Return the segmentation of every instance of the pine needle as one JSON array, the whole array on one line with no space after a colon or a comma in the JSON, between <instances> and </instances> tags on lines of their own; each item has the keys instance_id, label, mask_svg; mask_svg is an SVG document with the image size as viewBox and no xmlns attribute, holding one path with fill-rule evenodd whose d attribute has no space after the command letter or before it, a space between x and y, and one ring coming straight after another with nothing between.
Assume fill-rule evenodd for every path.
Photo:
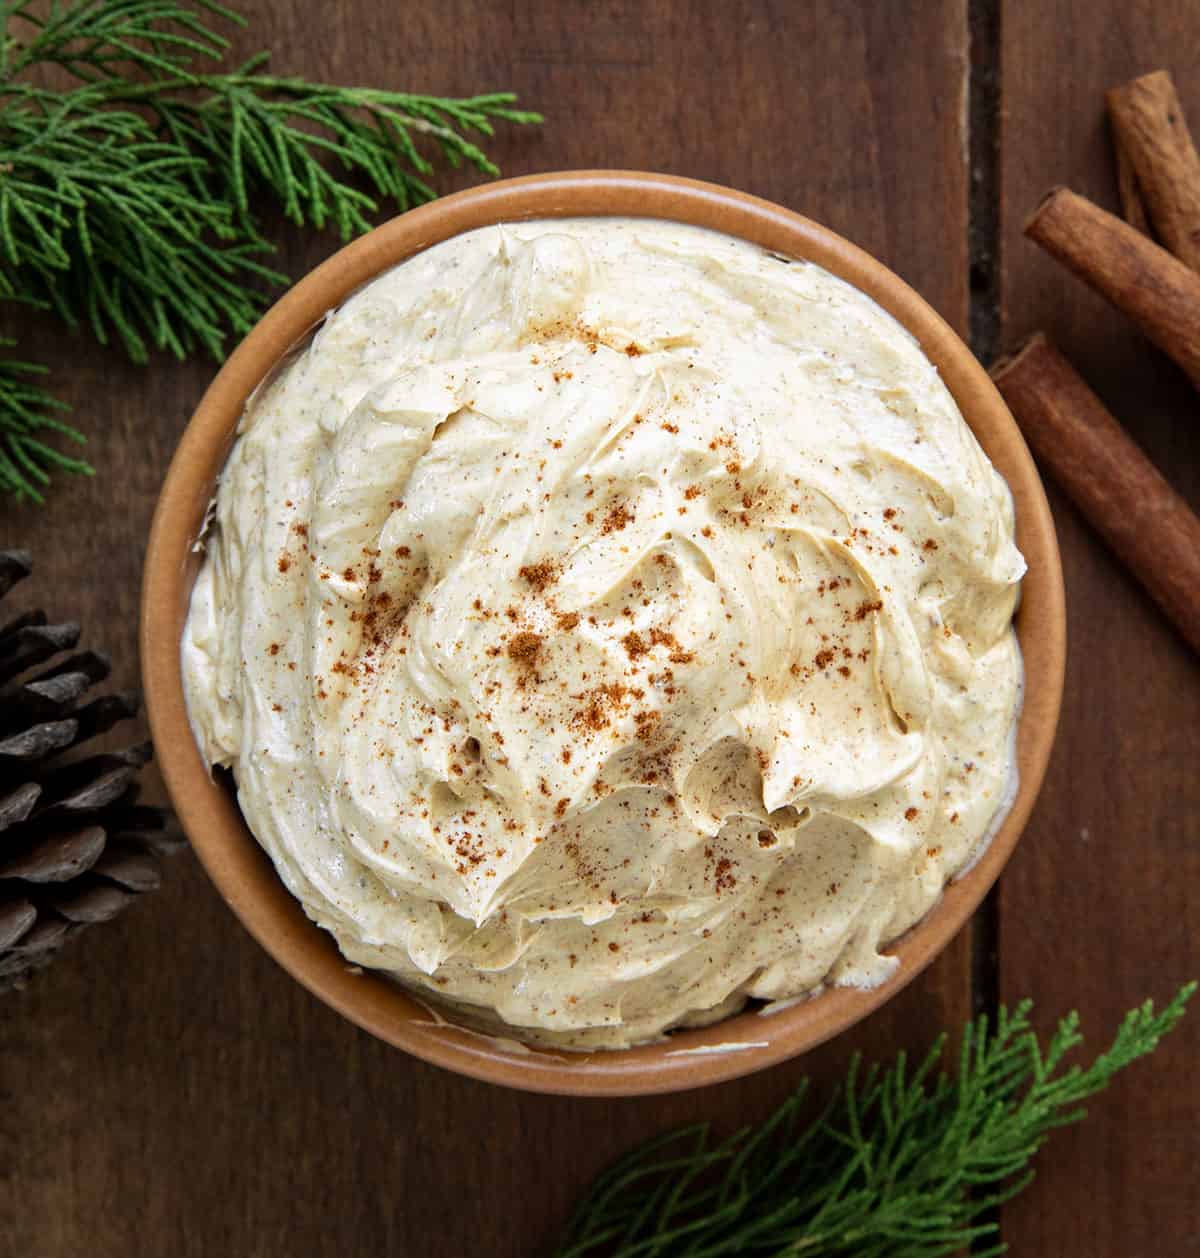
<instances>
[{"instance_id":1,"label":"pine needle","mask_svg":"<svg viewBox=\"0 0 1200 1258\"><path fill-rule=\"evenodd\" d=\"M0 357L0 491L10 494L20 501L42 502L44 489L50 480L48 468L89 475L93 470L84 460L72 458L49 446L36 435L40 432L52 433L78 443L85 441L81 433L54 416L54 412L66 410L65 405L43 389L37 381L47 370L44 366ZM7 349L16 344L12 339L0 337L0 347Z\"/></svg>"},{"instance_id":2,"label":"pine needle","mask_svg":"<svg viewBox=\"0 0 1200 1258\"><path fill-rule=\"evenodd\" d=\"M265 52L229 71L221 67L229 42L213 23L244 21L227 7L206 0L2 0L0 48L0 296L50 308L72 327L87 326L103 344L117 343L138 363L162 349L181 359L200 349L220 361L231 337L242 337L267 307L269 290L288 280L263 260L273 249L261 230L258 208L272 200L293 223L315 229L333 226L343 241L367 229L384 206L402 211L435 196L428 179L439 166L471 165L486 175L498 172L479 142L493 136L495 123L540 123L539 115L516 109L512 93L496 93L463 99L330 84L267 74ZM23 446L30 469L75 468L79 461L49 459L40 447ZM49 65L75 82L64 90L47 90L31 72ZM19 427L0 392L0 436ZM0 491L14 484L0 474Z\"/></svg>"},{"instance_id":3,"label":"pine needle","mask_svg":"<svg viewBox=\"0 0 1200 1258\"><path fill-rule=\"evenodd\" d=\"M1052 1131L1086 1116L1080 1102L1105 1088L1117 1072L1154 1049L1179 1020L1197 984L1191 982L1157 1014L1149 1001L1127 1014L1110 1048L1087 1066L1064 1066L1064 1057L1082 1042L1075 1013L1064 1018L1044 1052L1029 1024L1030 1002L1000 1012L993 1028L985 1017L966 1027L956 1080L936 1072L944 1044L940 1042L913 1073L902 1053L888 1071L866 1070L855 1056L844 1087L815 1122L802 1123L803 1086L763 1125L715 1143L705 1123L651 1141L622 1159L596 1181L564 1231L554 1258L725 1258L732 1254L779 1258L939 1258L987 1239L990 1247L972 1253L998 1255L1006 1247L990 1244L998 1226L983 1216L1027 1186L1034 1173L1027 1166Z\"/></svg>"}]
</instances>

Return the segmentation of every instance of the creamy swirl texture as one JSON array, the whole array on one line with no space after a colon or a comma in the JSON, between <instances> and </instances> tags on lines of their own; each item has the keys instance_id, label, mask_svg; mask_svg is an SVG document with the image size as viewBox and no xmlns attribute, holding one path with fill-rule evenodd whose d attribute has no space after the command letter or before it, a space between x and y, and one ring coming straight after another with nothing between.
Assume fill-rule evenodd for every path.
<instances>
[{"instance_id":1,"label":"creamy swirl texture","mask_svg":"<svg viewBox=\"0 0 1200 1258\"><path fill-rule=\"evenodd\" d=\"M349 958L546 1041L581 1047L622 1046L729 1013L749 999L784 1000L828 984L875 985L897 964L881 950L920 918L985 843L1009 801L1022 668L1011 621L1022 573L1009 494L915 339L865 295L822 270L709 231L646 219L573 219L483 229L441 243L381 276L347 302L251 401L221 482L182 648L191 721L208 760L234 770L241 810L288 887Z\"/></svg>"}]
</instances>

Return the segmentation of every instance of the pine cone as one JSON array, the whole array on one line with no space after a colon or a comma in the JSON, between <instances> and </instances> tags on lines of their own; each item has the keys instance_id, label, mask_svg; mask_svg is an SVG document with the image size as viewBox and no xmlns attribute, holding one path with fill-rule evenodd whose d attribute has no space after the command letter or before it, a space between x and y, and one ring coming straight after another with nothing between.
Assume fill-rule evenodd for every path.
<instances>
[{"instance_id":1,"label":"pine cone","mask_svg":"<svg viewBox=\"0 0 1200 1258\"><path fill-rule=\"evenodd\" d=\"M139 894L160 885L160 856L183 842L166 831L166 810L136 804L139 771L152 755L148 741L122 751L79 757L67 753L136 714L140 702L136 692L107 694L85 702L85 692L110 674L110 659L94 651L77 652L34 672L61 653L74 650L80 635L79 624L49 624L43 611L22 614L0 629L0 992L23 986L31 973L49 963L61 945L88 926L112 918ZM32 570L31 556L25 551L0 551L0 599Z\"/></svg>"}]
</instances>

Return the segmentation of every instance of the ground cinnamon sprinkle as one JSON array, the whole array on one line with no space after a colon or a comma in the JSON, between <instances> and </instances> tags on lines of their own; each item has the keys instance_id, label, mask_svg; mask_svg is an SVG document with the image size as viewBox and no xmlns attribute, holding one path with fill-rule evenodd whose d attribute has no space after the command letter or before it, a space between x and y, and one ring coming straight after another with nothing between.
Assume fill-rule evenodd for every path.
<instances>
[{"instance_id":1,"label":"ground cinnamon sprinkle","mask_svg":"<svg viewBox=\"0 0 1200 1258\"><path fill-rule=\"evenodd\" d=\"M621 530L633 521L634 517L624 504L617 504L608 512L601 526L601 533L607 535L614 531Z\"/></svg>"},{"instance_id":2,"label":"ground cinnamon sprinkle","mask_svg":"<svg viewBox=\"0 0 1200 1258\"><path fill-rule=\"evenodd\" d=\"M922 549L926 551L933 551L938 549L938 544L934 538L926 538L922 545Z\"/></svg>"},{"instance_id":3,"label":"ground cinnamon sprinkle","mask_svg":"<svg viewBox=\"0 0 1200 1258\"><path fill-rule=\"evenodd\" d=\"M663 645L669 649L669 660L673 663L681 664L690 662L695 656L692 652L684 650L672 633L653 627L650 631L650 637L652 645L657 646Z\"/></svg>"},{"instance_id":4,"label":"ground cinnamon sprinkle","mask_svg":"<svg viewBox=\"0 0 1200 1258\"><path fill-rule=\"evenodd\" d=\"M832 649L825 648L818 652L814 659L814 666L818 669L825 669L832 663L835 657L835 653Z\"/></svg>"},{"instance_id":5,"label":"ground cinnamon sprinkle","mask_svg":"<svg viewBox=\"0 0 1200 1258\"><path fill-rule=\"evenodd\" d=\"M558 573L558 567L554 561L547 559L535 564L522 566L519 570L519 576L539 592L543 590L557 579Z\"/></svg>"},{"instance_id":6,"label":"ground cinnamon sprinkle","mask_svg":"<svg viewBox=\"0 0 1200 1258\"><path fill-rule=\"evenodd\" d=\"M882 610L882 602L878 600L874 601L865 601L858 606L853 615L854 620L860 622L868 615Z\"/></svg>"},{"instance_id":7,"label":"ground cinnamon sprinkle","mask_svg":"<svg viewBox=\"0 0 1200 1258\"><path fill-rule=\"evenodd\" d=\"M539 635L530 631L521 631L515 635L508 644L507 651L509 658L521 664L531 665L535 662L541 647L542 640Z\"/></svg>"},{"instance_id":8,"label":"ground cinnamon sprinkle","mask_svg":"<svg viewBox=\"0 0 1200 1258\"><path fill-rule=\"evenodd\" d=\"M918 809L910 806L905 812L904 816L907 821L914 821L918 815Z\"/></svg>"},{"instance_id":9,"label":"ground cinnamon sprinkle","mask_svg":"<svg viewBox=\"0 0 1200 1258\"><path fill-rule=\"evenodd\" d=\"M702 491L699 485L690 485L685 489L684 494L685 499L692 500L699 496Z\"/></svg>"},{"instance_id":10,"label":"ground cinnamon sprinkle","mask_svg":"<svg viewBox=\"0 0 1200 1258\"><path fill-rule=\"evenodd\" d=\"M584 704L571 719L570 724L575 728L594 732L606 728L610 722L609 710L622 704L627 692L622 683L608 683L578 697Z\"/></svg>"},{"instance_id":11,"label":"ground cinnamon sprinkle","mask_svg":"<svg viewBox=\"0 0 1200 1258\"><path fill-rule=\"evenodd\" d=\"M632 630L621 639L627 653L631 659L636 659L648 653L649 649L641 635Z\"/></svg>"},{"instance_id":12,"label":"ground cinnamon sprinkle","mask_svg":"<svg viewBox=\"0 0 1200 1258\"><path fill-rule=\"evenodd\" d=\"M279 558L277 563L278 571L281 573L286 573L290 567L290 559L285 555Z\"/></svg>"},{"instance_id":13,"label":"ground cinnamon sprinkle","mask_svg":"<svg viewBox=\"0 0 1200 1258\"><path fill-rule=\"evenodd\" d=\"M572 726L593 731L599 731L609 724L605 707L599 698L593 697L584 708L579 711L571 720Z\"/></svg>"},{"instance_id":14,"label":"ground cinnamon sprinkle","mask_svg":"<svg viewBox=\"0 0 1200 1258\"><path fill-rule=\"evenodd\" d=\"M579 614L575 612L557 613L556 620L559 629L565 631L571 631L578 625L580 618Z\"/></svg>"}]
</instances>

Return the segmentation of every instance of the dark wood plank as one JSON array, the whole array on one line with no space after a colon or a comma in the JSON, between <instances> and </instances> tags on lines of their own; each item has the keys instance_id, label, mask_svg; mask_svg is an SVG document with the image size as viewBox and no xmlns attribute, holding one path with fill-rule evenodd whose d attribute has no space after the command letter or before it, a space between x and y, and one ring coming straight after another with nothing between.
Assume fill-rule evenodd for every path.
<instances>
[{"instance_id":1,"label":"dark wood plank","mask_svg":"<svg viewBox=\"0 0 1200 1258\"><path fill-rule=\"evenodd\" d=\"M1200 663L1062 496L1053 496L1067 578L1070 655L1064 715L1050 776L1025 840L1000 885L1001 982L1005 997L1034 996L1047 1024L1053 1014L1077 1006L1094 1041L1111 1031L1123 1010L1150 995L1162 998L1200 971L1200 937L1189 920L1200 878L1196 822L1200 810ZM1199 401L1180 372L1142 341L1123 320L1020 236L1021 222L1047 188L1062 182L1116 210L1119 204L1103 106L1104 89L1160 66L1171 67L1193 121L1200 121L1200 12L1192 0L1157 0L1099 6L1079 0L1011 0L1003 9L1003 226L1004 337L1009 346L1038 326L1048 331L1179 490L1200 505L1200 450L1195 421ZM1087 1127L1059 1134L1039 1170L1039 1188L1004 1210L1003 1230L1015 1253L1100 1258L1196 1253L1200 1248L1195 1212L1195 1168L1200 1156L1200 1083L1193 1066L1200 1048L1200 1022L1194 1013L1149 1066L1141 1066L1092 1105Z\"/></svg>"},{"instance_id":2,"label":"dark wood plank","mask_svg":"<svg viewBox=\"0 0 1200 1258\"><path fill-rule=\"evenodd\" d=\"M534 1097L487 1087L422 1065L356 1031L280 973L226 912L190 856L176 860L165 889L68 956L0 1013L0 1253L47 1255L345 1254L531 1255L547 1242L586 1179L636 1140L704 1112L728 1126L763 1112L808 1071L831 1080L856 1047L877 1054L923 1049L942 1025L959 1023L969 1008L970 951L965 937L899 999L858 1031L806 1060L700 1095L605 1103ZM343 0L306 28L286 0L259 0L237 52L273 45L279 70L452 93L510 85L549 116L543 133L505 133L495 150L508 174L590 165L653 168L727 182L800 209L840 230L891 263L960 328L966 325L964 136L965 0L827 0L803 5L598 2L495 5L423 0L397 7L383 0ZM142 371L37 321L26 343L58 366L56 380L94 437L95 482L62 487L43 513L4 511L4 537L36 547L39 595L84 617L91 638L115 652L121 682L134 681L136 591L146 529L165 462L212 368L159 362ZM284 263L295 274L327 254L335 242L284 231Z\"/></svg>"}]
</instances>

